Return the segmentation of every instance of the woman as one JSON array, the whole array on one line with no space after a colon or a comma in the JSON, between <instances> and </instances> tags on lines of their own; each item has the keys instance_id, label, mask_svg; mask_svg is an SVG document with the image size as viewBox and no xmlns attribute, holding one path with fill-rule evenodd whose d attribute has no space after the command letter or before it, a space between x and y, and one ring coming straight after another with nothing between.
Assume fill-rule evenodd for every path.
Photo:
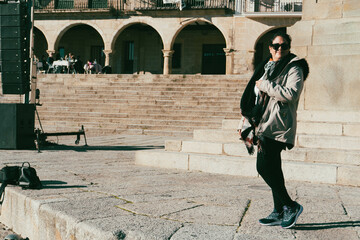
<instances>
[{"instance_id":1,"label":"woman","mask_svg":"<svg viewBox=\"0 0 360 240\"><path fill-rule=\"evenodd\" d=\"M295 225L297 219L303 210L302 206L291 199L287 192L281 167L281 150L290 149L294 146L296 130L296 113L300 96L304 83L309 71L307 63L304 59L300 59L290 52L291 42L290 36L282 32L278 32L271 39L269 49L271 56L255 70L254 74L244 92L240 105L241 111L247 122L244 126L249 126L249 129L242 129L241 136L246 142L249 152L253 152L252 145L254 144L258 145L257 162L257 171L270 187L272 191L274 206L273 212L268 216L259 220L260 224L265 225L280 225L284 228L290 228Z\"/></svg>"}]
</instances>

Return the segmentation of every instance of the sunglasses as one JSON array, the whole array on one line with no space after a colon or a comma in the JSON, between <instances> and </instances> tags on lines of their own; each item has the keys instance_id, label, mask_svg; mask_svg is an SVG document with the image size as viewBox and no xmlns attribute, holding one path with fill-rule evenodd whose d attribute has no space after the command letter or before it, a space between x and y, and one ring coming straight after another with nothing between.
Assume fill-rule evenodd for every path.
<instances>
[{"instance_id":1,"label":"sunglasses","mask_svg":"<svg viewBox=\"0 0 360 240\"><path fill-rule=\"evenodd\" d=\"M277 43L269 45L275 50L278 51L278 50L281 46L282 50L287 50L289 49L289 45L286 43L284 43L280 44Z\"/></svg>"}]
</instances>

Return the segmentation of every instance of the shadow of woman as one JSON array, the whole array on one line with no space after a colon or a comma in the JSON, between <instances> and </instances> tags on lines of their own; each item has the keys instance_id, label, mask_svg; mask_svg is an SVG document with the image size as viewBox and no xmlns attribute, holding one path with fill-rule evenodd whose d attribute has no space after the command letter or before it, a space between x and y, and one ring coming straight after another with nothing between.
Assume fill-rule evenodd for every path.
<instances>
[{"instance_id":1,"label":"shadow of woman","mask_svg":"<svg viewBox=\"0 0 360 240\"><path fill-rule=\"evenodd\" d=\"M298 224L297 223L294 229L299 230L316 230L327 229L340 228L355 227L359 227L360 225L360 221L345 221L343 222L337 222L319 223L314 223Z\"/></svg>"}]
</instances>

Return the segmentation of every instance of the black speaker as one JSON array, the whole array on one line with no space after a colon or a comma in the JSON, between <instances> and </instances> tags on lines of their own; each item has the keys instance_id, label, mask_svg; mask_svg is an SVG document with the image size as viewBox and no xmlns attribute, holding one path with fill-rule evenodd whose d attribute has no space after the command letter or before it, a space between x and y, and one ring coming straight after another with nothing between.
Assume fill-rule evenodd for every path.
<instances>
[{"instance_id":1,"label":"black speaker","mask_svg":"<svg viewBox=\"0 0 360 240\"><path fill-rule=\"evenodd\" d=\"M1 73L3 94L24 94L30 91L30 58L29 54L30 46L30 34L31 24L28 3L26 2L15 2L17 3L0 4L0 69Z\"/></svg>"},{"instance_id":2,"label":"black speaker","mask_svg":"<svg viewBox=\"0 0 360 240\"><path fill-rule=\"evenodd\" d=\"M8 104L0 104L0 149L35 149L35 135L34 131L35 125L35 104L18 104L10 103Z\"/></svg>"}]
</instances>

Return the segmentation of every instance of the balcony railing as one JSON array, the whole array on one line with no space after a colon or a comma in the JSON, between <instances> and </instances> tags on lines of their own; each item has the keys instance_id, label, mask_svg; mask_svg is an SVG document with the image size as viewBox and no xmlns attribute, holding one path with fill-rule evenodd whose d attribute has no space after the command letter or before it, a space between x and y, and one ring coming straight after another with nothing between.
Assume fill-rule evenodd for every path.
<instances>
[{"instance_id":1,"label":"balcony railing","mask_svg":"<svg viewBox=\"0 0 360 240\"><path fill-rule=\"evenodd\" d=\"M119 0L35 0L34 7L35 10L81 10L104 9L108 9L112 8L121 9L119 2Z\"/></svg>"},{"instance_id":2,"label":"balcony railing","mask_svg":"<svg viewBox=\"0 0 360 240\"><path fill-rule=\"evenodd\" d=\"M302 12L302 0L244 0L244 12L247 13L268 12Z\"/></svg>"},{"instance_id":3,"label":"balcony railing","mask_svg":"<svg viewBox=\"0 0 360 240\"><path fill-rule=\"evenodd\" d=\"M135 10L158 10L177 9L181 10L188 9L226 9L235 10L235 0L141 0L136 3Z\"/></svg>"}]
</instances>

